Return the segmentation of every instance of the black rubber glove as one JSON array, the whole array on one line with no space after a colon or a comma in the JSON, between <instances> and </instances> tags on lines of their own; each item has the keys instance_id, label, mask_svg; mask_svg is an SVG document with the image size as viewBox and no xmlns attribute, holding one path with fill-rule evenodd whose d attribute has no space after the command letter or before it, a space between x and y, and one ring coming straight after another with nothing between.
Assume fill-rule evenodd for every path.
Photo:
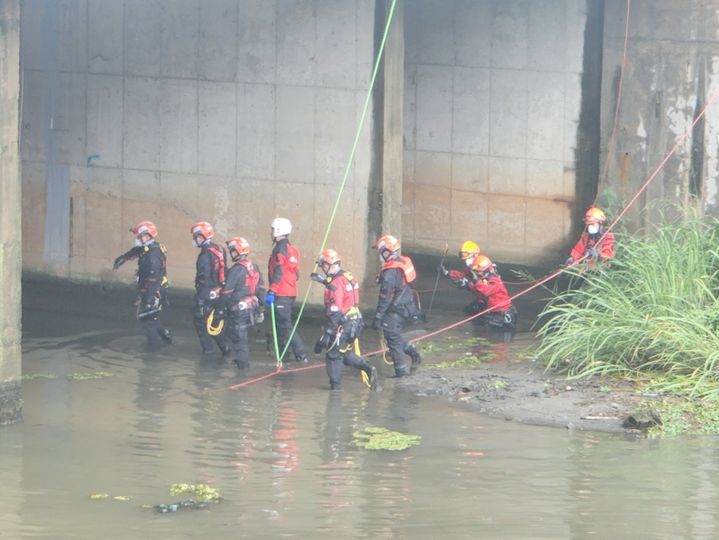
<instances>
[{"instance_id":1,"label":"black rubber glove","mask_svg":"<svg viewBox=\"0 0 719 540\"><path fill-rule=\"evenodd\" d=\"M567 266L571 265L574 261L573 257L568 257L565 261L565 266Z\"/></svg>"},{"instance_id":2,"label":"black rubber glove","mask_svg":"<svg viewBox=\"0 0 719 540\"><path fill-rule=\"evenodd\" d=\"M113 265L113 270L116 270L126 262L127 260L124 255L121 255L114 260Z\"/></svg>"}]
</instances>

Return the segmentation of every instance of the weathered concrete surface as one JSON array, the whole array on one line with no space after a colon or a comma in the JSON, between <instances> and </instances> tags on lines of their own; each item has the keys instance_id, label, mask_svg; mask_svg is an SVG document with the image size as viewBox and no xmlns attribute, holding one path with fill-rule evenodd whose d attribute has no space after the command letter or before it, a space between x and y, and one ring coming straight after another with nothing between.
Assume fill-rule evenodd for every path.
<instances>
[{"instance_id":1,"label":"weathered concrete surface","mask_svg":"<svg viewBox=\"0 0 719 540\"><path fill-rule=\"evenodd\" d=\"M601 192L611 191L622 203L626 202L646 180L676 143L677 139L689 130L690 136L681 143L675 155L666 164L628 215L628 224L635 228L646 225L648 220L662 219L655 211L659 199L688 206L694 206L714 215L719 215L719 102L710 107L705 118L693 130L689 129L694 117L719 90L719 4L704 0L689 0L682 2L660 1L632 1L627 57L615 144L610 155L608 176L600 180ZM620 0L606 0L602 103L602 165L605 161L613 124L624 39L625 2Z\"/></svg>"},{"instance_id":2,"label":"weathered concrete surface","mask_svg":"<svg viewBox=\"0 0 719 540\"><path fill-rule=\"evenodd\" d=\"M568 241L575 194L576 144L582 94L581 82L586 8L585 2L505 0L477 2L469 0L425 0L406 3L405 153L403 234L406 244L418 250L442 249L446 241L454 248L467 238L475 239L490 257L518 262L548 261L560 257L560 250Z\"/></svg>"},{"instance_id":3,"label":"weathered concrete surface","mask_svg":"<svg viewBox=\"0 0 719 540\"><path fill-rule=\"evenodd\" d=\"M20 125L19 120L20 84L20 0L0 0L0 282L4 288L0 301L0 424L16 421L21 417L22 403L20 394L21 368L21 310L21 263L20 259L22 235L21 226L21 192L19 147Z\"/></svg>"},{"instance_id":4,"label":"weathered concrete surface","mask_svg":"<svg viewBox=\"0 0 719 540\"><path fill-rule=\"evenodd\" d=\"M28 241L23 246L24 268L77 278L131 280L132 264L113 274L110 262L133 242L127 227L141 219L153 219L169 252L169 276L174 286L191 286L196 255L189 234L189 224L200 218L214 223L220 240L239 234L249 238L256 259L264 266L270 249L269 222L279 214L293 220L293 241L303 253L302 274L308 276L324 233L351 146L370 76L374 51L374 3L363 0L322 1L318 0L126 0L27 0L22 22L25 87L22 156L25 165L23 179L24 228ZM361 278L365 270L371 130L366 124L329 243L340 251L347 266ZM50 259L44 247L61 211L69 211L69 225L64 245L69 251L64 260ZM70 201L47 195L57 179L68 173ZM48 62L48 31L56 42L57 63Z\"/></svg>"}]
</instances>

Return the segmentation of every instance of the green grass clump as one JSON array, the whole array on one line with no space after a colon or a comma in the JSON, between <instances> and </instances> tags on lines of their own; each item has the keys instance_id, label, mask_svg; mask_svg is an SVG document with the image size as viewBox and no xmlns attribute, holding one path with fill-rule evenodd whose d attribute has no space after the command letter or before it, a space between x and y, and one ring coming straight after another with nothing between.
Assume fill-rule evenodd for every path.
<instances>
[{"instance_id":1,"label":"green grass clump","mask_svg":"<svg viewBox=\"0 0 719 540\"><path fill-rule=\"evenodd\" d=\"M412 446L419 445L422 437L415 435L410 435L392 431L385 428L377 427L367 427L360 431L354 432L355 444L366 449L379 450L390 450L395 451L404 450Z\"/></svg>"},{"instance_id":2,"label":"green grass clump","mask_svg":"<svg viewBox=\"0 0 719 540\"><path fill-rule=\"evenodd\" d=\"M547 366L577 377L595 375L636 376L642 374L654 375L653 388L657 391L700 397L719 396L719 304L717 296L719 292L719 220L689 219L680 223L661 226L645 237L617 234L617 255L610 267L602 266L583 272L578 266L568 271L573 274L573 286L567 291L558 293L540 315L545 322L538 333L543 340L536 354Z\"/></svg>"}]
</instances>

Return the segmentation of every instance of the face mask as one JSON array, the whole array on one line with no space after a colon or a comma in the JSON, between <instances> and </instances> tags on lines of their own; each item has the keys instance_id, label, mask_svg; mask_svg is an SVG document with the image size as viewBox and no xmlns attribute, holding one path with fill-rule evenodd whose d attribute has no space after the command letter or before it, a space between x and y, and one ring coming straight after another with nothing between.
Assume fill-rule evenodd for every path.
<instances>
[{"instance_id":1,"label":"face mask","mask_svg":"<svg viewBox=\"0 0 719 540\"><path fill-rule=\"evenodd\" d=\"M134 246L137 247L141 247L143 245L141 240L139 238L135 238L134 242Z\"/></svg>"},{"instance_id":2,"label":"face mask","mask_svg":"<svg viewBox=\"0 0 719 540\"><path fill-rule=\"evenodd\" d=\"M467 267L471 268L471 267L473 263L473 259L471 258L466 258L464 262Z\"/></svg>"},{"instance_id":3,"label":"face mask","mask_svg":"<svg viewBox=\"0 0 719 540\"><path fill-rule=\"evenodd\" d=\"M192 246L195 247L200 247L197 243L197 242L195 238L193 238L192 241Z\"/></svg>"},{"instance_id":4,"label":"face mask","mask_svg":"<svg viewBox=\"0 0 719 540\"><path fill-rule=\"evenodd\" d=\"M597 234L599 231L599 224L589 224L587 228L588 233L591 235Z\"/></svg>"}]
</instances>

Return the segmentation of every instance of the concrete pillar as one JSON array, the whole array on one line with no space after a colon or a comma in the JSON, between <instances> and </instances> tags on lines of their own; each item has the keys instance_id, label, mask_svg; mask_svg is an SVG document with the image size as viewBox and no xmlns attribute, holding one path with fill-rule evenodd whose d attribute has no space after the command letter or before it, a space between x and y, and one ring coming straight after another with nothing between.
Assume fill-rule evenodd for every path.
<instances>
[{"instance_id":1,"label":"concrete pillar","mask_svg":"<svg viewBox=\"0 0 719 540\"><path fill-rule=\"evenodd\" d=\"M0 425L19 420L21 415L21 298L21 194L19 144L20 61L20 0L0 0L0 281L4 290L0 300Z\"/></svg>"},{"instance_id":2,"label":"concrete pillar","mask_svg":"<svg viewBox=\"0 0 719 540\"><path fill-rule=\"evenodd\" d=\"M384 52L383 75L384 88L383 111L382 186L382 222L384 231L399 236L401 236L402 214L403 154L404 150L403 139L404 68L404 0L397 1ZM388 13L391 6L391 0L386 2Z\"/></svg>"}]
</instances>

